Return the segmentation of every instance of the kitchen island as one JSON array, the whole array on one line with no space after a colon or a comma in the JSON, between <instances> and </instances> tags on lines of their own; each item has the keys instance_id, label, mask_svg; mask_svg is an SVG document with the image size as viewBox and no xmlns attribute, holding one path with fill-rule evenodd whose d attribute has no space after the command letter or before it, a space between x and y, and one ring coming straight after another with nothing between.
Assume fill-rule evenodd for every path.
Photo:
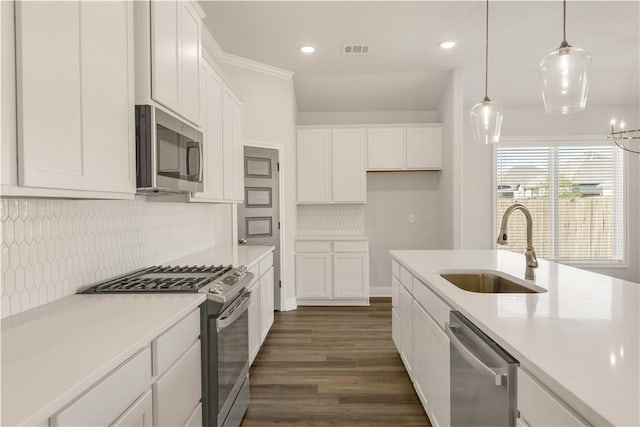
<instances>
[{"instance_id":1,"label":"kitchen island","mask_svg":"<svg viewBox=\"0 0 640 427\"><path fill-rule=\"evenodd\" d=\"M543 260L536 270L537 279L527 282L547 292L523 294L484 294L462 290L441 277L440 273L464 270L497 271L524 282L525 256L505 251L437 251L397 250L391 252L395 280L411 288L418 302L423 291L435 297L435 311L428 297L425 309L437 321L449 316L440 306L459 311L520 362L520 370L536 380L561 406L571 410L571 418L579 424L630 426L640 426L640 343L640 285L622 280ZM414 360L414 370L419 361Z\"/></svg>"}]
</instances>

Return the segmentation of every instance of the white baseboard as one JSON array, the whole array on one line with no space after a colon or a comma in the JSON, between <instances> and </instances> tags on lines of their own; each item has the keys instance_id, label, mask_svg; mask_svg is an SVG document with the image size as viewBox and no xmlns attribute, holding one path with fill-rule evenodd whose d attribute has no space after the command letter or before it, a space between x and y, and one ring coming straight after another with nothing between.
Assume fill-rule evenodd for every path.
<instances>
[{"instance_id":1,"label":"white baseboard","mask_svg":"<svg viewBox=\"0 0 640 427\"><path fill-rule=\"evenodd\" d=\"M390 286L388 287L371 287L369 288L369 292L371 297L391 297L392 295L392 290Z\"/></svg>"},{"instance_id":2,"label":"white baseboard","mask_svg":"<svg viewBox=\"0 0 640 427\"><path fill-rule=\"evenodd\" d=\"M298 305L297 302L296 298L288 298L290 299L285 299L284 304L281 311L287 311L296 310Z\"/></svg>"}]
</instances>

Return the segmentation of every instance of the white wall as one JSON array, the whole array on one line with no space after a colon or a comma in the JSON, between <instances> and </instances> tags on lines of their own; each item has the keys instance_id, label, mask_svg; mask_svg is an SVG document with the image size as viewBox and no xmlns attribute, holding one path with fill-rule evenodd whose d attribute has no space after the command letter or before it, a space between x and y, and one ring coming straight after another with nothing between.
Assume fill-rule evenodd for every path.
<instances>
[{"instance_id":1,"label":"white wall","mask_svg":"<svg viewBox=\"0 0 640 427\"><path fill-rule=\"evenodd\" d=\"M371 295L390 295L391 265L389 250L396 249L439 249L439 200L440 172L369 172L367 178L366 231L370 241L370 281ZM415 222L410 224L409 215L415 215Z\"/></svg>"},{"instance_id":2,"label":"white wall","mask_svg":"<svg viewBox=\"0 0 640 427\"><path fill-rule=\"evenodd\" d=\"M492 182L494 147L475 145L472 140L466 108L465 115L463 157L463 248L468 249L493 248L495 238L493 210L494 199ZM505 115L502 132L503 138L525 136L606 135L608 131L608 123L611 118L624 116L629 125L637 123L640 118L639 109L624 107L589 107L584 112L565 116L553 116L545 114L542 106L534 108L504 108ZM591 269L591 270L634 281L640 281L640 274L637 261L640 257L638 245L640 238L640 181L638 156L626 155L628 167L628 241L629 245L628 252L629 266L625 268Z\"/></svg>"},{"instance_id":3,"label":"white wall","mask_svg":"<svg viewBox=\"0 0 640 427\"><path fill-rule=\"evenodd\" d=\"M275 143L284 145L284 158L281 164L281 177L284 181L285 199L281 207L284 217L285 231L284 240L281 244L284 266L282 278L284 293L284 309L295 308L294 240L296 229L296 162L295 139L295 97L292 79L268 75L261 72L223 63L221 69L244 104L245 127L244 132L245 140L267 143Z\"/></svg>"}]
</instances>

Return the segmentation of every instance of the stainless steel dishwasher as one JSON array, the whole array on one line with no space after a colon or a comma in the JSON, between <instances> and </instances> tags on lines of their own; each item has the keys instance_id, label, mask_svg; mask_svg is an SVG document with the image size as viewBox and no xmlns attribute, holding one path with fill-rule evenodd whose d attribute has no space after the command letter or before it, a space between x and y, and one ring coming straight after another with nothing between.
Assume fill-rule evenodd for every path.
<instances>
[{"instance_id":1,"label":"stainless steel dishwasher","mask_svg":"<svg viewBox=\"0 0 640 427\"><path fill-rule=\"evenodd\" d=\"M451 423L453 427L469 426L478 427L512 427L516 425L517 410L516 399L516 380L518 361L488 337L458 311L450 311L450 320L446 326L446 332L450 340L450 373Z\"/></svg>"}]
</instances>

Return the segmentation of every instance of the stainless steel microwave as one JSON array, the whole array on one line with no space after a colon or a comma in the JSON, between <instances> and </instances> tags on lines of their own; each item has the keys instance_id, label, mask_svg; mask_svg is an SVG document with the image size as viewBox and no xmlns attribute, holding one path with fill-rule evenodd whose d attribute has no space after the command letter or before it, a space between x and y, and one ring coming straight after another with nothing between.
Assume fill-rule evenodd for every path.
<instances>
[{"instance_id":1,"label":"stainless steel microwave","mask_svg":"<svg viewBox=\"0 0 640 427\"><path fill-rule=\"evenodd\" d=\"M202 175L203 163L203 136L200 131L152 105L136 105L135 109L136 117L136 140L137 192L151 194L155 193L196 192L203 192L203 179Z\"/></svg>"}]
</instances>

